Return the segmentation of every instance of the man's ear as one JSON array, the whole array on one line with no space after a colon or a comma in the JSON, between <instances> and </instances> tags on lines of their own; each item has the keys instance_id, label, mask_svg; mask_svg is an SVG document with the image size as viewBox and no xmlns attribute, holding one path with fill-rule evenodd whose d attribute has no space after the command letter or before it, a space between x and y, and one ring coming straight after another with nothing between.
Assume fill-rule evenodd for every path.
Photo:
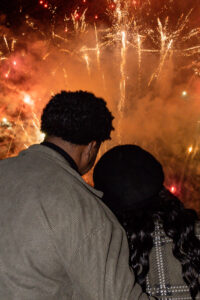
<instances>
[{"instance_id":1,"label":"man's ear","mask_svg":"<svg viewBox=\"0 0 200 300\"><path fill-rule=\"evenodd\" d=\"M95 141L91 141L87 146L87 154L89 158L91 154L93 149L97 147L97 142Z\"/></svg>"}]
</instances>

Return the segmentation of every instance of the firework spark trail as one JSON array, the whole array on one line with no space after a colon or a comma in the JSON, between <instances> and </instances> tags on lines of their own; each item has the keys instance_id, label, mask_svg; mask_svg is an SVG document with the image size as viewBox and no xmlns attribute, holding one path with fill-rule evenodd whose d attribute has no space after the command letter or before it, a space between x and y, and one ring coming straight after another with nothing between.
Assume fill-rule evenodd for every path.
<instances>
[{"instance_id":1,"label":"firework spark trail","mask_svg":"<svg viewBox=\"0 0 200 300\"><path fill-rule=\"evenodd\" d=\"M101 70L100 63L100 48L98 38L98 34L96 24L94 24L95 35L96 43L96 52L97 62L99 72Z\"/></svg>"},{"instance_id":2,"label":"firework spark trail","mask_svg":"<svg viewBox=\"0 0 200 300\"><path fill-rule=\"evenodd\" d=\"M21 128L23 131L26 138L26 144L24 144L25 148L28 148L28 145L31 145L34 141L34 140L27 131L24 127L24 125L22 121L20 124Z\"/></svg>"},{"instance_id":3,"label":"firework spark trail","mask_svg":"<svg viewBox=\"0 0 200 300\"><path fill-rule=\"evenodd\" d=\"M117 24L121 24L122 18L121 4L120 0L114 0L114 2L116 5L116 11L115 16L117 20Z\"/></svg>"},{"instance_id":4,"label":"firework spark trail","mask_svg":"<svg viewBox=\"0 0 200 300\"><path fill-rule=\"evenodd\" d=\"M15 50L15 45L17 42L18 41L14 38L13 37L11 44L11 51L14 52Z\"/></svg>"},{"instance_id":5,"label":"firework spark trail","mask_svg":"<svg viewBox=\"0 0 200 300\"><path fill-rule=\"evenodd\" d=\"M200 138L200 120L198 120L196 126L196 130L194 139L193 143L188 149L185 160L183 165L183 169L180 175L180 177L178 187L180 191L181 189L182 185L183 187L184 181L188 178L185 178L189 176L190 169L189 171L190 165L190 164L197 154L199 150L200 141L199 136ZM195 165L195 169L197 166L198 165ZM187 194L187 191L186 192Z\"/></svg>"},{"instance_id":6,"label":"firework spark trail","mask_svg":"<svg viewBox=\"0 0 200 300\"><path fill-rule=\"evenodd\" d=\"M184 36L181 35L186 26L189 21L189 17L191 13L191 10L185 17L182 14L177 23L177 29L171 32L167 30L169 19L169 17L167 17L163 26L159 18L158 19L158 24L157 31L159 32L160 38L160 49L156 50L160 53L160 61L159 65L157 69L151 76L148 86L150 86L154 78L158 79L159 76L162 70L168 56L169 53L172 58L173 53L178 52L182 54L182 53L187 52L186 56L187 55L193 55L200 52L200 45L194 47L186 48L185 49L181 48L180 50L175 48L175 45L177 42L184 41L191 39L191 37L197 37L200 32L200 28L195 28L197 29L191 30L188 34L182 35ZM151 52L151 50L145 50L143 51L147 51ZM154 39L153 37L154 42L156 41L155 37ZM174 45L174 47L171 46Z\"/></svg>"},{"instance_id":7,"label":"firework spark trail","mask_svg":"<svg viewBox=\"0 0 200 300\"><path fill-rule=\"evenodd\" d=\"M32 28L33 31L38 31L36 32L40 33L41 36L46 39L47 38L46 34L42 31L40 29L38 25L36 24L35 23L29 16L30 15L26 15L25 18L25 22L28 27Z\"/></svg>"},{"instance_id":8,"label":"firework spark trail","mask_svg":"<svg viewBox=\"0 0 200 300\"><path fill-rule=\"evenodd\" d=\"M161 22L159 18L158 21L158 28L160 35L161 46L160 53L160 62L157 70L152 75L148 84L149 87L154 78L158 79L160 75L169 53L173 43L173 39L168 39L168 38L165 32L166 26L165 24L164 29L163 31L163 27Z\"/></svg>"},{"instance_id":9,"label":"firework spark trail","mask_svg":"<svg viewBox=\"0 0 200 300\"><path fill-rule=\"evenodd\" d=\"M138 47L138 92L139 96L141 92L141 76L142 78L141 71L141 64L142 60L141 53L141 37L138 33L137 39L138 45L137 49Z\"/></svg>"},{"instance_id":10,"label":"firework spark trail","mask_svg":"<svg viewBox=\"0 0 200 300\"><path fill-rule=\"evenodd\" d=\"M98 35L98 31L95 23L94 26L95 33L96 47L96 52L97 62L98 70L102 76L101 75L103 86L104 92L106 89L105 78L103 69L101 67L100 59L101 49L101 45L99 43Z\"/></svg>"},{"instance_id":11,"label":"firework spark trail","mask_svg":"<svg viewBox=\"0 0 200 300\"><path fill-rule=\"evenodd\" d=\"M9 144L8 147L6 157L7 159L9 156L10 152L13 142L15 138L16 131L20 121L20 117L22 112L23 106L21 106L21 110L20 108L16 121L13 132L11 133L13 134Z\"/></svg>"},{"instance_id":12,"label":"firework spark trail","mask_svg":"<svg viewBox=\"0 0 200 300\"><path fill-rule=\"evenodd\" d=\"M126 33L127 32L123 31L121 33L121 58L120 71L121 75L120 86L120 100L118 106L118 108L119 112L123 113L125 103L126 95L126 76L125 72L126 56Z\"/></svg>"},{"instance_id":13,"label":"firework spark trail","mask_svg":"<svg viewBox=\"0 0 200 300\"><path fill-rule=\"evenodd\" d=\"M32 141L33 144L35 142L35 138L38 142L42 142L44 140L45 136L45 134L40 131L40 121L34 111L32 111L33 118L32 123L34 127L36 130L36 139L35 137Z\"/></svg>"},{"instance_id":14,"label":"firework spark trail","mask_svg":"<svg viewBox=\"0 0 200 300\"><path fill-rule=\"evenodd\" d=\"M10 142L8 143L8 147L6 157L10 157L10 151L14 142L15 137L16 139L17 132L18 132L20 128L24 133L24 138L26 142L24 142L24 147L26 148L30 145L36 142L40 142L44 140L44 135L40 130L40 122L38 118L33 109L33 101L29 95L23 92L21 95L24 99L23 100L24 103L21 103L21 106L17 116L16 120L12 126L11 125L7 120L8 119L4 118L2 119L6 119L6 120L12 129L10 132ZM32 116L31 120L30 125L27 126L27 129L25 128L23 120L22 121L21 116L25 109L26 105ZM33 134L30 134L30 127L34 127Z\"/></svg>"},{"instance_id":15,"label":"firework spark trail","mask_svg":"<svg viewBox=\"0 0 200 300\"><path fill-rule=\"evenodd\" d=\"M112 20L112 25L111 30L112 31L107 34L108 42L107 46L111 43L117 42L120 43L120 99L118 105L118 110L120 114L120 117L123 118L123 113L125 104L126 94L126 56L127 48L128 34L128 30L130 30L132 23L132 19L129 20L129 7L130 3L128 2L124 2L122 8L122 2L119 0L114 0L114 2L116 6L116 8L113 13L111 13L110 17Z\"/></svg>"},{"instance_id":16,"label":"firework spark trail","mask_svg":"<svg viewBox=\"0 0 200 300\"><path fill-rule=\"evenodd\" d=\"M119 118L118 123L118 138L120 143L122 142L121 129L121 124L124 114L124 110L126 95L126 76L125 72L126 56L126 33L127 32L123 31L121 33L121 54L120 73L120 77L121 75L120 84L120 99L118 105Z\"/></svg>"},{"instance_id":17,"label":"firework spark trail","mask_svg":"<svg viewBox=\"0 0 200 300\"><path fill-rule=\"evenodd\" d=\"M86 31L87 25L86 20L85 22L85 17L87 10L88 9L85 9L81 16L79 14L77 10L73 11L75 12L71 14L71 16L73 23L74 27L74 31L77 33L82 33Z\"/></svg>"},{"instance_id":18,"label":"firework spark trail","mask_svg":"<svg viewBox=\"0 0 200 300\"><path fill-rule=\"evenodd\" d=\"M193 55L197 53L200 53L200 45L196 46L188 48L182 50L180 51L187 52L189 51L190 53L189 54ZM195 50L195 52L192 51ZM199 32L200 34L200 29Z\"/></svg>"},{"instance_id":19,"label":"firework spark trail","mask_svg":"<svg viewBox=\"0 0 200 300\"><path fill-rule=\"evenodd\" d=\"M96 52L97 62L98 70L101 71L100 64L100 49L99 47L96 33L95 32L96 40L96 47L94 48L88 48L85 46L81 47L80 52L83 53L83 56L82 56L86 64L86 66L89 78L91 76L90 61L90 59L88 53L90 51L94 51Z\"/></svg>"},{"instance_id":20,"label":"firework spark trail","mask_svg":"<svg viewBox=\"0 0 200 300\"><path fill-rule=\"evenodd\" d=\"M3 56L1 58L0 56L0 60L4 60L9 59L7 57Z\"/></svg>"},{"instance_id":21,"label":"firework spark trail","mask_svg":"<svg viewBox=\"0 0 200 300\"><path fill-rule=\"evenodd\" d=\"M159 18L158 21L158 27L160 35L161 42L160 59L160 63L157 74L157 76L158 78L160 74L163 67L168 54L173 42L173 39L168 39L166 33L165 33L168 21L168 19L167 18L166 23L164 27L164 31L163 28L162 24Z\"/></svg>"},{"instance_id":22,"label":"firework spark trail","mask_svg":"<svg viewBox=\"0 0 200 300\"><path fill-rule=\"evenodd\" d=\"M17 129L17 127L20 127L24 133L26 142L24 143L24 147L27 148L35 142L40 143L44 140L45 134L40 132L40 122L37 116L34 112L32 109L31 113L32 117L31 122L31 124L34 129L34 134L32 135L31 136L29 130L26 129L22 120L21 119L21 123L20 120L21 111L19 114L19 118L18 123L15 124L16 127L15 128L13 134L15 136ZM12 140L9 146L11 147L13 142Z\"/></svg>"},{"instance_id":23,"label":"firework spark trail","mask_svg":"<svg viewBox=\"0 0 200 300\"><path fill-rule=\"evenodd\" d=\"M89 78L91 74L90 67L88 54L85 53L83 56L84 59L86 63L88 74Z\"/></svg>"},{"instance_id":24,"label":"firework spark trail","mask_svg":"<svg viewBox=\"0 0 200 300\"><path fill-rule=\"evenodd\" d=\"M10 52L10 50L7 39L6 35L3 35L3 38L6 46L9 52Z\"/></svg>"}]
</instances>

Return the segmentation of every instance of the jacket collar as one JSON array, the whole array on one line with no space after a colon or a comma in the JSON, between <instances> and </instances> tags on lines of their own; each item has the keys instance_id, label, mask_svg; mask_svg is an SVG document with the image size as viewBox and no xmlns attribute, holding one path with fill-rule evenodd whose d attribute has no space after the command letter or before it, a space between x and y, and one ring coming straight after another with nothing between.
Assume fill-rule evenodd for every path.
<instances>
[{"instance_id":1,"label":"jacket collar","mask_svg":"<svg viewBox=\"0 0 200 300\"><path fill-rule=\"evenodd\" d=\"M43 142L40 144L48 147L56 151L62 155L64 157L71 167L73 169L76 171L80 174L79 169L78 171L78 167L75 162L69 154L60 147L50 142L45 142L47 141Z\"/></svg>"},{"instance_id":2,"label":"jacket collar","mask_svg":"<svg viewBox=\"0 0 200 300\"><path fill-rule=\"evenodd\" d=\"M60 165L68 172L80 182L97 197L102 198L103 194L104 193L100 191L95 189L84 181L80 174L71 167L69 163L64 156L59 153L53 149L45 146L41 144L34 144L27 149L22 151L20 154L26 152L38 152L47 157L55 161Z\"/></svg>"}]
</instances>

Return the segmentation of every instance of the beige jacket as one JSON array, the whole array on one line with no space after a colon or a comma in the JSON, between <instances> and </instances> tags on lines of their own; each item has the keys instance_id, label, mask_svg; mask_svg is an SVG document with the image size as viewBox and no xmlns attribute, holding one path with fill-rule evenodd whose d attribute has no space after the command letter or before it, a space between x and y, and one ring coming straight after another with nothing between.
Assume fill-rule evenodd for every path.
<instances>
[{"instance_id":1,"label":"beige jacket","mask_svg":"<svg viewBox=\"0 0 200 300\"><path fill-rule=\"evenodd\" d=\"M85 183L79 174L69 166L66 160L60 154L45 146L39 145L34 145L20 153L17 157L4 160L0 162L0 300L66 300L70 299L77 300L142 300L149 299L134 282L134 276L128 266L129 252L125 232L109 209L99 200L101 192L97 191Z\"/></svg>"}]
</instances>

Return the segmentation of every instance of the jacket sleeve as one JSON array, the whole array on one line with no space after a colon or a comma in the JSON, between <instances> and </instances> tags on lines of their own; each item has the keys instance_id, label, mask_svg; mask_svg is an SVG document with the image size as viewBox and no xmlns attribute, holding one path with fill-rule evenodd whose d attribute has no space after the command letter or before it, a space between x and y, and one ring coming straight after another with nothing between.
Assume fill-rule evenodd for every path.
<instances>
[{"instance_id":1,"label":"jacket sleeve","mask_svg":"<svg viewBox=\"0 0 200 300\"><path fill-rule=\"evenodd\" d=\"M108 223L102 225L101 228L97 229L88 236L87 236L79 249L74 254L69 270L73 284L75 288L75 293L73 299L92 300L141 300L154 299L147 296L146 294L142 293L141 287L135 282L133 274L129 267L128 260L129 253L126 235L122 228L108 222Z\"/></svg>"}]
</instances>

